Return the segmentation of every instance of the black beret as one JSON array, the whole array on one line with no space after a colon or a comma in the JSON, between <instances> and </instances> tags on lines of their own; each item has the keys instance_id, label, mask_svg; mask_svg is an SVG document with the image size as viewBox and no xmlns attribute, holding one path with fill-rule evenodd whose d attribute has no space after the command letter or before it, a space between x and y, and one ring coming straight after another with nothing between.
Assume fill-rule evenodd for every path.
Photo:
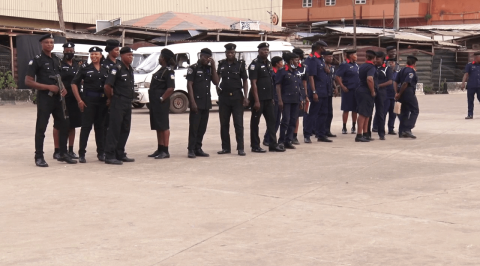
<instances>
[{"instance_id":1,"label":"black beret","mask_svg":"<svg viewBox=\"0 0 480 266\"><path fill-rule=\"evenodd\" d=\"M123 47L122 49L121 47L120 54L133 53L133 49L129 47Z\"/></svg>"},{"instance_id":2,"label":"black beret","mask_svg":"<svg viewBox=\"0 0 480 266\"><path fill-rule=\"evenodd\" d=\"M71 42L66 42L68 43L63 44L63 48L74 48L75 46L75 44Z\"/></svg>"},{"instance_id":3,"label":"black beret","mask_svg":"<svg viewBox=\"0 0 480 266\"><path fill-rule=\"evenodd\" d=\"M333 51L325 51L324 55L333 55Z\"/></svg>"},{"instance_id":4,"label":"black beret","mask_svg":"<svg viewBox=\"0 0 480 266\"><path fill-rule=\"evenodd\" d=\"M474 56L480 55L480 52L476 52L475 51Z\"/></svg>"},{"instance_id":5,"label":"black beret","mask_svg":"<svg viewBox=\"0 0 480 266\"><path fill-rule=\"evenodd\" d=\"M391 50L395 50L397 48L394 46L387 46L386 49L387 52Z\"/></svg>"},{"instance_id":6,"label":"black beret","mask_svg":"<svg viewBox=\"0 0 480 266\"><path fill-rule=\"evenodd\" d=\"M204 54L211 56L212 56L212 51L208 48L203 48L202 50L201 48L201 53Z\"/></svg>"},{"instance_id":7,"label":"black beret","mask_svg":"<svg viewBox=\"0 0 480 266\"><path fill-rule=\"evenodd\" d=\"M357 50L353 49L347 49L349 50L345 50L345 52L346 54L350 54L357 53Z\"/></svg>"},{"instance_id":8,"label":"black beret","mask_svg":"<svg viewBox=\"0 0 480 266\"><path fill-rule=\"evenodd\" d=\"M232 43L229 43L224 46L226 49L227 50L234 50L236 49L236 45Z\"/></svg>"},{"instance_id":9,"label":"black beret","mask_svg":"<svg viewBox=\"0 0 480 266\"><path fill-rule=\"evenodd\" d=\"M265 47L269 47L269 44L265 42L261 43L256 47L260 49Z\"/></svg>"},{"instance_id":10,"label":"black beret","mask_svg":"<svg viewBox=\"0 0 480 266\"><path fill-rule=\"evenodd\" d=\"M46 34L42 36L39 40L39 42L40 42L46 39L54 39L53 35L49 33L50 34Z\"/></svg>"},{"instance_id":11,"label":"black beret","mask_svg":"<svg viewBox=\"0 0 480 266\"><path fill-rule=\"evenodd\" d=\"M110 39L106 41L106 45L105 50L106 52L110 52L112 50L117 47L120 47L120 42L118 40L112 39Z\"/></svg>"},{"instance_id":12,"label":"black beret","mask_svg":"<svg viewBox=\"0 0 480 266\"><path fill-rule=\"evenodd\" d=\"M417 57L413 56L407 56L407 59L412 59L413 60L418 61Z\"/></svg>"},{"instance_id":13,"label":"black beret","mask_svg":"<svg viewBox=\"0 0 480 266\"><path fill-rule=\"evenodd\" d=\"M294 53L300 56L303 55L304 55L304 51L302 49L298 48L294 48L293 50L293 54Z\"/></svg>"},{"instance_id":14,"label":"black beret","mask_svg":"<svg viewBox=\"0 0 480 266\"><path fill-rule=\"evenodd\" d=\"M397 61L397 59L395 58L388 58L387 61Z\"/></svg>"},{"instance_id":15,"label":"black beret","mask_svg":"<svg viewBox=\"0 0 480 266\"><path fill-rule=\"evenodd\" d=\"M376 57L383 57L384 58L385 57L385 53L381 51L377 51L376 53Z\"/></svg>"},{"instance_id":16,"label":"black beret","mask_svg":"<svg viewBox=\"0 0 480 266\"><path fill-rule=\"evenodd\" d=\"M288 62L290 58L290 54L292 53L289 52L283 52L282 55L282 59L286 62Z\"/></svg>"},{"instance_id":17,"label":"black beret","mask_svg":"<svg viewBox=\"0 0 480 266\"><path fill-rule=\"evenodd\" d=\"M100 48L95 46L96 47L91 47L89 50L90 54L92 52L102 52L104 51Z\"/></svg>"},{"instance_id":18,"label":"black beret","mask_svg":"<svg viewBox=\"0 0 480 266\"><path fill-rule=\"evenodd\" d=\"M325 42L321 40L320 40L315 43L316 44L324 47L328 47L328 44Z\"/></svg>"},{"instance_id":19,"label":"black beret","mask_svg":"<svg viewBox=\"0 0 480 266\"><path fill-rule=\"evenodd\" d=\"M289 53L289 59L299 58L299 55L298 55L294 53Z\"/></svg>"},{"instance_id":20,"label":"black beret","mask_svg":"<svg viewBox=\"0 0 480 266\"><path fill-rule=\"evenodd\" d=\"M272 65L274 66L279 62L283 60L282 57L278 56L276 56L272 58L271 61Z\"/></svg>"},{"instance_id":21,"label":"black beret","mask_svg":"<svg viewBox=\"0 0 480 266\"><path fill-rule=\"evenodd\" d=\"M376 56L376 52L372 50L367 50L366 53L366 55L371 55Z\"/></svg>"},{"instance_id":22,"label":"black beret","mask_svg":"<svg viewBox=\"0 0 480 266\"><path fill-rule=\"evenodd\" d=\"M174 57L174 53L170 50L166 48L165 48L161 50L161 55L167 58L172 58Z\"/></svg>"}]
</instances>

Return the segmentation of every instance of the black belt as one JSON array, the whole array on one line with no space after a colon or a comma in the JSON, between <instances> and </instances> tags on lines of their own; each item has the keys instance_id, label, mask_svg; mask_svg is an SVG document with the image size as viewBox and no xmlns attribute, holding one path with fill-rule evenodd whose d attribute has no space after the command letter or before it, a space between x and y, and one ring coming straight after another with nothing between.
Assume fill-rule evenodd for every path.
<instances>
[{"instance_id":1,"label":"black belt","mask_svg":"<svg viewBox=\"0 0 480 266\"><path fill-rule=\"evenodd\" d=\"M242 88L238 88L240 89L237 89L233 91L230 92L222 91L220 95L223 96L231 96L235 95L233 94L242 90Z\"/></svg>"},{"instance_id":2,"label":"black belt","mask_svg":"<svg viewBox=\"0 0 480 266\"><path fill-rule=\"evenodd\" d=\"M84 89L83 94L84 96L91 97L102 98L106 97L104 92L97 92L85 90Z\"/></svg>"}]
</instances>

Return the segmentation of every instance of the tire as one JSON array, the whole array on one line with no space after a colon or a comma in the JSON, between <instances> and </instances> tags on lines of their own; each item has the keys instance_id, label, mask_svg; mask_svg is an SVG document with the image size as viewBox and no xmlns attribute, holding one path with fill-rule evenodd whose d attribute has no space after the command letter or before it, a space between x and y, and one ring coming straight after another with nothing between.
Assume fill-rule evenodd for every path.
<instances>
[{"instance_id":1,"label":"tire","mask_svg":"<svg viewBox=\"0 0 480 266\"><path fill-rule=\"evenodd\" d=\"M134 108L142 108L146 105L143 103L133 102L132 105Z\"/></svg>"},{"instance_id":2,"label":"tire","mask_svg":"<svg viewBox=\"0 0 480 266\"><path fill-rule=\"evenodd\" d=\"M150 104L148 103L146 103L146 106L149 110L150 108Z\"/></svg>"},{"instance_id":3,"label":"tire","mask_svg":"<svg viewBox=\"0 0 480 266\"><path fill-rule=\"evenodd\" d=\"M186 111L189 105L188 97L183 93L181 92L174 92L170 97L170 112L173 113L182 113Z\"/></svg>"}]
</instances>

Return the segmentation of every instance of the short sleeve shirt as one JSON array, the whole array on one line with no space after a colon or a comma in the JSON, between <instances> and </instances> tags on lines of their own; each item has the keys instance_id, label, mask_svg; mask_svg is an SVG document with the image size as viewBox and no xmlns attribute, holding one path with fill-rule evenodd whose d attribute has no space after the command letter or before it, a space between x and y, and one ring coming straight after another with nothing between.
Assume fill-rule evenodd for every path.
<instances>
[{"instance_id":1,"label":"short sleeve shirt","mask_svg":"<svg viewBox=\"0 0 480 266\"><path fill-rule=\"evenodd\" d=\"M369 90L367 79L369 77L373 77L375 86L376 89L378 82L378 81L376 69L376 66L371 63L366 63L362 64L359 69L359 75L360 85L358 89L364 92L368 92Z\"/></svg>"},{"instance_id":2,"label":"short sleeve shirt","mask_svg":"<svg viewBox=\"0 0 480 266\"><path fill-rule=\"evenodd\" d=\"M64 85L67 90L68 93L67 93L66 97L74 97L72 90L71 84L73 79L78 71L79 67L78 68L78 63L74 61L72 61L72 65L70 65L64 61L62 61L60 70L61 70L60 74Z\"/></svg>"},{"instance_id":3,"label":"short sleeve shirt","mask_svg":"<svg viewBox=\"0 0 480 266\"><path fill-rule=\"evenodd\" d=\"M301 87L302 80L298 74L298 70L289 69L287 65L285 68L281 68L275 75L275 83L281 85L281 92L282 102L287 103L299 103L300 99L300 95Z\"/></svg>"},{"instance_id":4,"label":"short sleeve shirt","mask_svg":"<svg viewBox=\"0 0 480 266\"><path fill-rule=\"evenodd\" d=\"M228 60L224 59L219 61L218 66L217 73L221 79L220 88L222 89L222 93L231 93L239 89L243 88L243 80L248 78L246 70L245 62L243 60L239 60L235 59L233 63L229 64Z\"/></svg>"},{"instance_id":5,"label":"short sleeve shirt","mask_svg":"<svg viewBox=\"0 0 480 266\"><path fill-rule=\"evenodd\" d=\"M256 79L257 91L259 100L269 100L273 99L274 92L272 76L272 67L270 62L267 58L265 61L259 57L256 57L251 63L248 68L249 76L250 80Z\"/></svg>"},{"instance_id":6,"label":"short sleeve shirt","mask_svg":"<svg viewBox=\"0 0 480 266\"><path fill-rule=\"evenodd\" d=\"M392 72L389 66L384 66L386 67L381 66L377 68L378 84L380 84L390 81L388 80L393 80L392 76ZM388 87L387 85L386 87L378 88L381 89L387 89Z\"/></svg>"},{"instance_id":7,"label":"short sleeve shirt","mask_svg":"<svg viewBox=\"0 0 480 266\"><path fill-rule=\"evenodd\" d=\"M42 50L42 54L36 55L34 59L30 60L28 65L27 72L27 76L35 78L36 76L36 82L47 85L55 85L56 81L50 77L61 73L60 67L61 63L59 58L55 54L51 54L51 57L47 56ZM38 90L38 93L48 94L49 90Z\"/></svg>"},{"instance_id":8,"label":"short sleeve shirt","mask_svg":"<svg viewBox=\"0 0 480 266\"><path fill-rule=\"evenodd\" d=\"M109 85L113 88L114 95L124 97L129 99L133 99L134 95L134 78L133 69L130 65L128 69L122 61L112 67L109 72L109 75L104 83Z\"/></svg>"},{"instance_id":9,"label":"short sleeve shirt","mask_svg":"<svg viewBox=\"0 0 480 266\"><path fill-rule=\"evenodd\" d=\"M150 90L157 90L162 91L161 95L169 88L175 88L175 74L173 69L169 67L163 67L155 73L153 74L151 83L150 88Z\"/></svg>"},{"instance_id":10,"label":"short sleeve shirt","mask_svg":"<svg viewBox=\"0 0 480 266\"><path fill-rule=\"evenodd\" d=\"M328 97L328 75L325 70L325 62L323 58L315 54L316 55L311 55L307 58L305 63L307 66L309 76L313 76L314 81L315 85L315 89L318 97Z\"/></svg>"},{"instance_id":11,"label":"short sleeve shirt","mask_svg":"<svg viewBox=\"0 0 480 266\"><path fill-rule=\"evenodd\" d=\"M343 85L346 86L348 90L355 90L359 85L359 68L357 64L353 62L344 61L338 68L336 72L336 76L340 77L342 80Z\"/></svg>"},{"instance_id":12,"label":"short sleeve shirt","mask_svg":"<svg viewBox=\"0 0 480 266\"><path fill-rule=\"evenodd\" d=\"M469 77L468 78L467 85L467 89L470 88L480 88L480 64L477 64L474 62L470 63L468 63L465 68L464 73L468 73Z\"/></svg>"},{"instance_id":13,"label":"short sleeve shirt","mask_svg":"<svg viewBox=\"0 0 480 266\"><path fill-rule=\"evenodd\" d=\"M194 97L196 104L199 109L212 109L211 99L211 95L210 91L212 78L211 66L204 66L198 63L192 65L188 68L186 77L188 81L193 81L192 89L193 88Z\"/></svg>"},{"instance_id":14,"label":"short sleeve shirt","mask_svg":"<svg viewBox=\"0 0 480 266\"><path fill-rule=\"evenodd\" d=\"M418 82L418 78L414 69L408 66L404 68L397 74L396 81L400 86L404 83L408 83L408 87L406 88L409 88L413 90L413 92L415 92L417 83Z\"/></svg>"},{"instance_id":15,"label":"short sleeve shirt","mask_svg":"<svg viewBox=\"0 0 480 266\"><path fill-rule=\"evenodd\" d=\"M104 85L110 71L103 65L100 66L100 70L97 70L93 64L82 64L77 73L73 79L71 83L80 86L83 79L83 91L90 91L94 92L103 93L104 91Z\"/></svg>"}]
</instances>

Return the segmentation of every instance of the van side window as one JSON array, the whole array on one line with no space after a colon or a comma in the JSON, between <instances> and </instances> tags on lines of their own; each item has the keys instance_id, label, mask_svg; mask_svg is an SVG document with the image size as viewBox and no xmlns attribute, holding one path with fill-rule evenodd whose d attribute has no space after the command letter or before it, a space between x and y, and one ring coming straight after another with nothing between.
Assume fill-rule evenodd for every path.
<instances>
[{"instance_id":1,"label":"van side window","mask_svg":"<svg viewBox=\"0 0 480 266\"><path fill-rule=\"evenodd\" d=\"M187 64L187 68L190 65L190 58L188 53L184 53L182 54L177 54L176 57L176 69L181 69L186 68L184 65L185 62Z\"/></svg>"}]
</instances>

